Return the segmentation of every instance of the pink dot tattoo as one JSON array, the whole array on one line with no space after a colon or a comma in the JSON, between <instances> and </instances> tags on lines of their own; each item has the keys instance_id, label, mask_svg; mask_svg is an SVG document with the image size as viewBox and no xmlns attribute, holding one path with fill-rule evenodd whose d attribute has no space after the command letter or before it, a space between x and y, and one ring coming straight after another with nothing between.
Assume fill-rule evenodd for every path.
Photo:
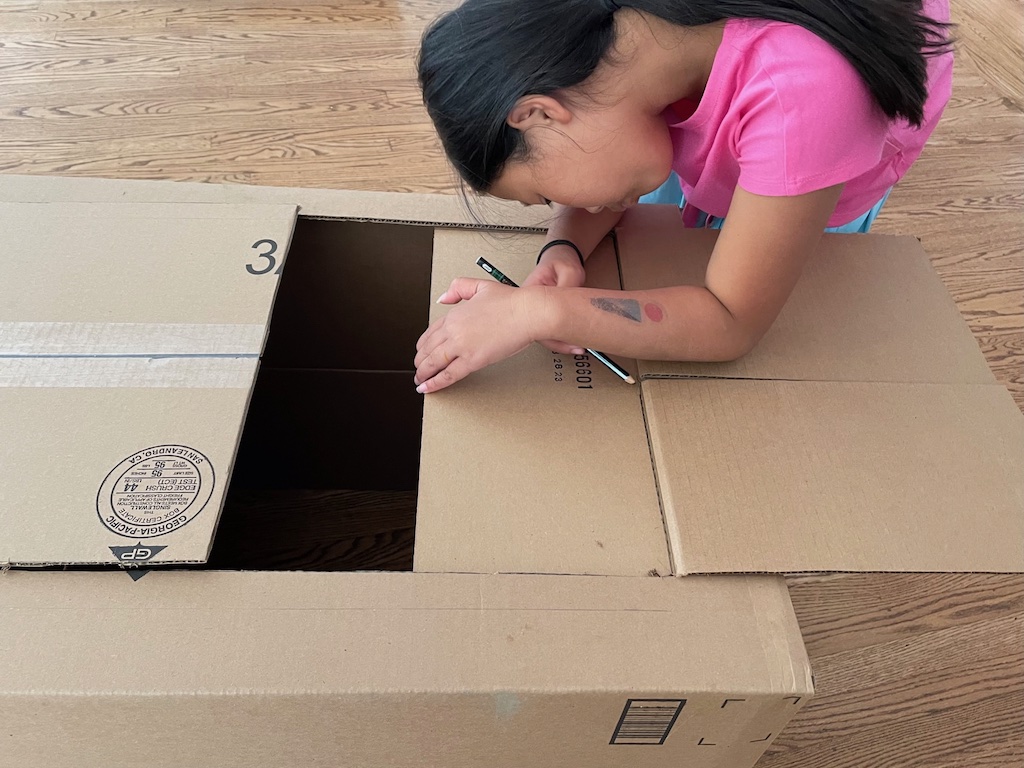
<instances>
[{"instance_id":1,"label":"pink dot tattoo","mask_svg":"<svg viewBox=\"0 0 1024 768\"><path fill-rule=\"evenodd\" d=\"M663 310L656 304L652 303L647 303L644 307L644 311L647 317L653 322L660 322L663 320L664 316Z\"/></svg>"}]
</instances>

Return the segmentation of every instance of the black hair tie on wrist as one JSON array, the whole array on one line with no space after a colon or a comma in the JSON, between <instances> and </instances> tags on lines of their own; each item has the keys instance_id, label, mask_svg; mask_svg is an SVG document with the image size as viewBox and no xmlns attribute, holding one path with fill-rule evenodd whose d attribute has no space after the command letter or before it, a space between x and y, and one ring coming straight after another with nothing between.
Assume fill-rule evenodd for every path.
<instances>
[{"instance_id":1,"label":"black hair tie on wrist","mask_svg":"<svg viewBox=\"0 0 1024 768\"><path fill-rule=\"evenodd\" d=\"M581 264L585 268L585 260L583 255L579 248L571 241L563 239L558 239L546 243L541 249L537 258L537 264L539 264L541 258L546 251L554 246L565 245L571 248L576 252Z\"/></svg>"}]
</instances>

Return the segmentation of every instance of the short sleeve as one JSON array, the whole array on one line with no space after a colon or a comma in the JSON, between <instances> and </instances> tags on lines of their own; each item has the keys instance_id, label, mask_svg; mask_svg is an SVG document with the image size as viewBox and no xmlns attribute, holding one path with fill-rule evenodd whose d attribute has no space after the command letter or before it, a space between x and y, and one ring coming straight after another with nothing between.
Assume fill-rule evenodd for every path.
<instances>
[{"instance_id":1,"label":"short sleeve","mask_svg":"<svg viewBox=\"0 0 1024 768\"><path fill-rule=\"evenodd\" d=\"M830 45L803 28L791 27L786 34L775 39L772 44L757 52L756 69L737 96L740 115L734 139L739 171L738 185L751 193L769 196L787 196L807 193L852 180L880 165L889 131L889 120L876 103L864 81L850 63Z\"/></svg>"}]
</instances>

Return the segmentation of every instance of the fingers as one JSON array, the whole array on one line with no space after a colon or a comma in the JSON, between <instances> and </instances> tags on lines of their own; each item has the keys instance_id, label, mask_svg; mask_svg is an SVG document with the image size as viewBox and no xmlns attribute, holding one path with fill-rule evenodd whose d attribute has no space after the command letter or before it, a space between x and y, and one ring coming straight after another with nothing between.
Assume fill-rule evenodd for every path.
<instances>
[{"instance_id":1,"label":"fingers","mask_svg":"<svg viewBox=\"0 0 1024 768\"><path fill-rule=\"evenodd\" d=\"M425 348L417 355L414 381L419 386L437 375L452 364L459 357L449 355L446 351L446 344L442 341L431 348Z\"/></svg>"},{"instance_id":2,"label":"fingers","mask_svg":"<svg viewBox=\"0 0 1024 768\"><path fill-rule=\"evenodd\" d=\"M429 325L428 329L423 333L417 342L416 346L417 354L414 362L418 365L421 351L425 350L429 351L432 347L431 340L442 326L443 327L445 318L440 318Z\"/></svg>"},{"instance_id":3,"label":"fingers","mask_svg":"<svg viewBox=\"0 0 1024 768\"><path fill-rule=\"evenodd\" d=\"M427 379L417 387L417 392L424 394L432 393L449 386L464 378L475 370L467 363L465 358L457 358L431 378Z\"/></svg>"},{"instance_id":4,"label":"fingers","mask_svg":"<svg viewBox=\"0 0 1024 768\"><path fill-rule=\"evenodd\" d=\"M451 358L446 350L447 346L445 342L441 342L428 352L421 352L420 357L417 361L417 368L414 380L417 385L417 392L424 394L435 392L459 381L480 367L472 365L469 358L456 356Z\"/></svg>"}]
</instances>

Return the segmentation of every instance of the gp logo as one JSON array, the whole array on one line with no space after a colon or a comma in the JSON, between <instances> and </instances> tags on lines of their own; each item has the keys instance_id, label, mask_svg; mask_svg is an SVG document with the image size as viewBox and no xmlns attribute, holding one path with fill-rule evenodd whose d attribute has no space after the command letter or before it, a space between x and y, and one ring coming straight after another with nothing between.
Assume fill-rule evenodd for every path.
<instances>
[{"instance_id":1,"label":"gp logo","mask_svg":"<svg viewBox=\"0 0 1024 768\"><path fill-rule=\"evenodd\" d=\"M108 548L120 562L135 564L145 562L151 559L167 546L144 545L140 542L133 546L112 546Z\"/></svg>"}]
</instances>

